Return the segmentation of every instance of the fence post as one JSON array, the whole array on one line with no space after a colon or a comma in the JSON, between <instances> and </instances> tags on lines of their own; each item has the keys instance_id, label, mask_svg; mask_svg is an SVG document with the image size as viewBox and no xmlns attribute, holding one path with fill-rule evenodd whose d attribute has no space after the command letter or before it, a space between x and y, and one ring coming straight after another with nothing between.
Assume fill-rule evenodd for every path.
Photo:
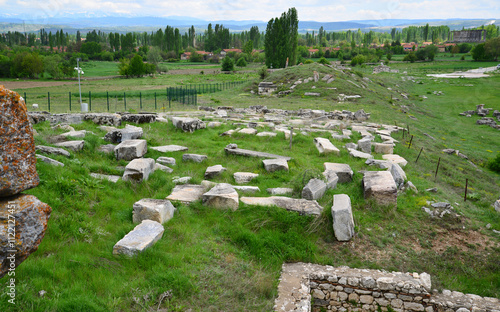
<instances>
[{"instance_id":1,"label":"fence post","mask_svg":"<svg viewBox=\"0 0 500 312\"><path fill-rule=\"evenodd\" d=\"M25 104L27 105L28 104L27 101L27 97L26 92L24 92L24 96Z\"/></svg>"},{"instance_id":2,"label":"fence post","mask_svg":"<svg viewBox=\"0 0 500 312\"><path fill-rule=\"evenodd\" d=\"M50 92L48 92L48 109L50 113Z\"/></svg>"},{"instance_id":3,"label":"fence post","mask_svg":"<svg viewBox=\"0 0 500 312\"><path fill-rule=\"evenodd\" d=\"M154 92L155 104L155 111L157 108L157 96L156 92Z\"/></svg>"},{"instance_id":4,"label":"fence post","mask_svg":"<svg viewBox=\"0 0 500 312\"><path fill-rule=\"evenodd\" d=\"M109 93L107 90L107 110L109 113Z\"/></svg>"},{"instance_id":5,"label":"fence post","mask_svg":"<svg viewBox=\"0 0 500 312\"><path fill-rule=\"evenodd\" d=\"M92 104L91 91L89 91L89 111L92 111Z\"/></svg>"},{"instance_id":6,"label":"fence post","mask_svg":"<svg viewBox=\"0 0 500 312\"><path fill-rule=\"evenodd\" d=\"M142 92L140 92L140 108L142 111Z\"/></svg>"},{"instance_id":7,"label":"fence post","mask_svg":"<svg viewBox=\"0 0 500 312\"><path fill-rule=\"evenodd\" d=\"M171 108L171 94L168 93L168 91L169 89L171 93L172 92L172 88L168 88L167 90L167 94L169 103L169 108Z\"/></svg>"},{"instance_id":8,"label":"fence post","mask_svg":"<svg viewBox=\"0 0 500 312\"><path fill-rule=\"evenodd\" d=\"M124 91L124 110L126 110L126 95Z\"/></svg>"},{"instance_id":9,"label":"fence post","mask_svg":"<svg viewBox=\"0 0 500 312\"><path fill-rule=\"evenodd\" d=\"M71 92L69 92L69 106L70 112L72 110L71 107Z\"/></svg>"}]
</instances>

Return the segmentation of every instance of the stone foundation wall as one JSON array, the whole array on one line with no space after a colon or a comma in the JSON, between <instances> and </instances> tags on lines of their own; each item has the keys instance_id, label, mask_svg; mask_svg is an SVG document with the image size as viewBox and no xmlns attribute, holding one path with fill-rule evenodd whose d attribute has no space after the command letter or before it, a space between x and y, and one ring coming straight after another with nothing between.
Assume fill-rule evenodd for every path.
<instances>
[{"instance_id":1,"label":"stone foundation wall","mask_svg":"<svg viewBox=\"0 0 500 312\"><path fill-rule=\"evenodd\" d=\"M376 270L353 269L346 267L337 268L303 263L283 264L283 270L278 289L279 294L275 304L275 311L279 311L328 312L332 311L347 312L353 311L366 312L371 311L420 312L500 312L500 300L493 298L485 298L475 295L453 292L446 290L441 294L431 290L431 276L426 273L413 273L387 272Z\"/></svg>"}]
</instances>

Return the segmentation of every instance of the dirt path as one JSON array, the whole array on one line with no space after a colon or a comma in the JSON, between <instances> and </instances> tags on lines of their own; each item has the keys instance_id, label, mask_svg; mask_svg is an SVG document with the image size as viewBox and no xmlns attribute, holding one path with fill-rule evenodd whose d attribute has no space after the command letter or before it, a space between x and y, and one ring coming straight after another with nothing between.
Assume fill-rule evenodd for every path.
<instances>
[{"instance_id":1,"label":"dirt path","mask_svg":"<svg viewBox=\"0 0 500 312\"><path fill-rule=\"evenodd\" d=\"M75 81L48 81L26 80L17 80L15 81L6 81L0 82L0 84L11 90L20 89L32 88L43 87L53 87L67 85L77 84L79 82Z\"/></svg>"},{"instance_id":2,"label":"dirt path","mask_svg":"<svg viewBox=\"0 0 500 312\"><path fill-rule=\"evenodd\" d=\"M430 74L426 76L428 76L442 78L480 78L489 77L489 75L485 74L485 73L497 70L496 66L492 66L494 67L481 68L477 69L472 69L465 72L457 72L446 74Z\"/></svg>"}]
</instances>

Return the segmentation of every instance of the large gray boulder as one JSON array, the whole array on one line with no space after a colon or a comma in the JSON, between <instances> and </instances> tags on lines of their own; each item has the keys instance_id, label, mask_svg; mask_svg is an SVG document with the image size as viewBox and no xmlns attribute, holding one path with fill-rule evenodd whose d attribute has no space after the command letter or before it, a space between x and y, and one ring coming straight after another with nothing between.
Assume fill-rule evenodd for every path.
<instances>
[{"instance_id":1,"label":"large gray boulder","mask_svg":"<svg viewBox=\"0 0 500 312\"><path fill-rule=\"evenodd\" d=\"M310 200L318 200L323 197L323 196L327 189L327 185L326 184L323 180L317 179L311 179L303 189L302 192L302 198Z\"/></svg>"},{"instance_id":2,"label":"large gray boulder","mask_svg":"<svg viewBox=\"0 0 500 312\"><path fill-rule=\"evenodd\" d=\"M174 214L175 208L168 200L154 199L146 198L140 200L133 205L133 223L140 223L144 220L150 220L155 221L161 224L165 223L172 218Z\"/></svg>"},{"instance_id":3,"label":"large gray boulder","mask_svg":"<svg viewBox=\"0 0 500 312\"><path fill-rule=\"evenodd\" d=\"M203 194L202 200L204 205L216 208L228 208L233 210L237 210L239 205L238 194L234 188L229 184L225 183L221 183L216 185L209 191Z\"/></svg>"},{"instance_id":4,"label":"large gray boulder","mask_svg":"<svg viewBox=\"0 0 500 312\"><path fill-rule=\"evenodd\" d=\"M111 142L112 143L118 143L129 140L133 140L142 138L143 134L143 129L140 127L130 125L126 125L125 128L121 129L114 129L108 132L104 137L104 139Z\"/></svg>"},{"instance_id":5,"label":"large gray boulder","mask_svg":"<svg viewBox=\"0 0 500 312\"><path fill-rule=\"evenodd\" d=\"M281 171L288 171L289 169L288 164L286 159L280 158L278 159L267 159L263 160L264 168L265 166L266 171L270 172Z\"/></svg>"},{"instance_id":6,"label":"large gray boulder","mask_svg":"<svg viewBox=\"0 0 500 312\"><path fill-rule=\"evenodd\" d=\"M354 224L352 210L351 205L351 201L348 195L344 194L338 194L333 196L333 205L331 210L333 221L333 228L335 236L338 241L349 241L354 235Z\"/></svg>"},{"instance_id":7,"label":"large gray boulder","mask_svg":"<svg viewBox=\"0 0 500 312\"><path fill-rule=\"evenodd\" d=\"M172 117L171 119L173 124L176 128L180 129L186 132L194 132L195 130L202 129L206 128L206 124L202 121L197 118L179 117Z\"/></svg>"},{"instance_id":8,"label":"large gray boulder","mask_svg":"<svg viewBox=\"0 0 500 312\"><path fill-rule=\"evenodd\" d=\"M134 256L155 244L162 236L164 231L164 227L159 223L155 221L148 220L144 220L138 225L130 232L124 236L121 240L116 243L113 248L113 254L117 255L122 254L128 256Z\"/></svg>"},{"instance_id":9,"label":"large gray boulder","mask_svg":"<svg viewBox=\"0 0 500 312\"><path fill-rule=\"evenodd\" d=\"M325 172L328 171L333 171L338 177L338 183L348 183L352 181L353 173L353 171L348 164L335 163L331 163L325 162L327 163L324 163Z\"/></svg>"},{"instance_id":10,"label":"large gray boulder","mask_svg":"<svg viewBox=\"0 0 500 312\"><path fill-rule=\"evenodd\" d=\"M39 184L39 178L36 169L35 145L33 137L33 130L28 118L26 106L22 97L17 93L9 90L0 85L0 190L0 197L14 195L28 189L35 187Z\"/></svg>"},{"instance_id":11,"label":"large gray boulder","mask_svg":"<svg viewBox=\"0 0 500 312\"><path fill-rule=\"evenodd\" d=\"M116 146L114 150L116 159L118 160L122 159L126 160L130 160L141 157L145 155L147 151L147 144L146 140L128 140L122 142Z\"/></svg>"},{"instance_id":12,"label":"large gray boulder","mask_svg":"<svg viewBox=\"0 0 500 312\"><path fill-rule=\"evenodd\" d=\"M193 154L183 154L182 160L185 161L191 161L195 162L200 163L209 158L205 155Z\"/></svg>"},{"instance_id":13,"label":"large gray boulder","mask_svg":"<svg viewBox=\"0 0 500 312\"><path fill-rule=\"evenodd\" d=\"M31 254L36 251L44 236L51 213L51 207L37 199L36 196L20 194L5 198L0 198L0 278L6 274L9 270L11 272ZM16 238L11 237L13 232Z\"/></svg>"},{"instance_id":14,"label":"large gray boulder","mask_svg":"<svg viewBox=\"0 0 500 312\"><path fill-rule=\"evenodd\" d=\"M395 182L390 171L366 171L364 174L363 180L364 198L367 199L372 198L380 205L397 205L397 187Z\"/></svg>"},{"instance_id":15,"label":"large gray boulder","mask_svg":"<svg viewBox=\"0 0 500 312\"><path fill-rule=\"evenodd\" d=\"M134 159L125 167L125 171L122 178L125 181L133 181L140 182L148 179L149 175L155 170L155 163L154 159L148 158L142 158L138 159Z\"/></svg>"}]
</instances>

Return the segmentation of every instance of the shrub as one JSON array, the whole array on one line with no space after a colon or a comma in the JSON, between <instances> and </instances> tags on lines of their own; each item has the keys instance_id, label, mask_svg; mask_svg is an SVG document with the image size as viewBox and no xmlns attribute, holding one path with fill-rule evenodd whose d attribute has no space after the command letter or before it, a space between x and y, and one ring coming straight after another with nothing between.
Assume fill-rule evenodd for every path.
<instances>
[{"instance_id":1,"label":"shrub","mask_svg":"<svg viewBox=\"0 0 500 312\"><path fill-rule=\"evenodd\" d=\"M246 67L247 65L247 63L244 57L240 57L236 63L236 66L241 67Z\"/></svg>"},{"instance_id":2,"label":"shrub","mask_svg":"<svg viewBox=\"0 0 500 312\"><path fill-rule=\"evenodd\" d=\"M258 73L261 79L265 79L268 75L268 72L266 67L264 66L259 69Z\"/></svg>"},{"instance_id":3,"label":"shrub","mask_svg":"<svg viewBox=\"0 0 500 312\"><path fill-rule=\"evenodd\" d=\"M328 65L329 63L329 62L325 57L321 57L318 61L319 65L320 64Z\"/></svg>"},{"instance_id":4,"label":"shrub","mask_svg":"<svg viewBox=\"0 0 500 312\"><path fill-rule=\"evenodd\" d=\"M403 61L408 61L412 63L414 63L417 59L417 57L413 51L412 51L406 55L403 59Z\"/></svg>"},{"instance_id":5,"label":"shrub","mask_svg":"<svg viewBox=\"0 0 500 312\"><path fill-rule=\"evenodd\" d=\"M489 169L495 172L500 173L500 153L495 157L497 158L490 159L487 166L488 166Z\"/></svg>"},{"instance_id":6,"label":"shrub","mask_svg":"<svg viewBox=\"0 0 500 312\"><path fill-rule=\"evenodd\" d=\"M233 71L234 69L234 60L231 58L227 56L223 59L222 64L222 71Z\"/></svg>"},{"instance_id":7,"label":"shrub","mask_svg":"<svg viewBox=\"0 0 500 312\"><path fill-rule=\"evenodd\" d=\"M310 59L306 59L308 60L305 60L304 64L311 64L315 62Z\"/></svg>"},{"instance_id":8,"label":"shrub","mask_svg":"<svg viewBox=\"0 0 500 312\"><path fill-rule=\"evenodd\" d=\"M352 58L351 62L351 66L361 65L366 62L366 59L364 55L356 55L356 56Z\"/></svg>"}]
</instances>

